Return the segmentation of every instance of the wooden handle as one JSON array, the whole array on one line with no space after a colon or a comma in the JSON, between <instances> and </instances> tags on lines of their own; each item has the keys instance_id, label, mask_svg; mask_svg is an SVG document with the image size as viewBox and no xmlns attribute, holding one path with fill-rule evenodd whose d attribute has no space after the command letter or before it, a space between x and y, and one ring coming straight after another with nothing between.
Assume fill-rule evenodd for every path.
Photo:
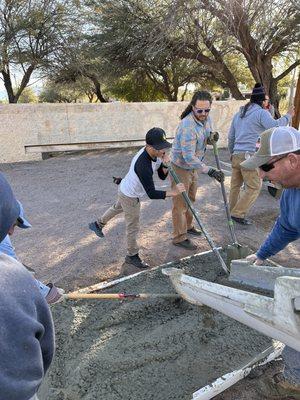
<instances>
[{"instance_id":1,"label":"wooden handle","mask_svg":"<svg viewBox=\"0 0 300 400\"><path fill-rule=\"evenodd\" d=\"M69 293L71 294L66 294L64 298L74 300L81 299L123 299L124 297L122 293L111 293L95 294L77 293Z\"/></svg>"},{"instance_id":2,"label":"wooden handle","mask_svg":"<svg viewBox=\"0 0 300 400\"><path fill-rule=\"evenodd\" d=\"M163 298L167 298L174 299L179 298L181 297L175 294L159 294L143 293L137 294L115 293L96 294L76 293L70 293L64 295L65 298L71 300L87 299L108 300L115 300L134 299Z\"/></svg>"}]
</instances>

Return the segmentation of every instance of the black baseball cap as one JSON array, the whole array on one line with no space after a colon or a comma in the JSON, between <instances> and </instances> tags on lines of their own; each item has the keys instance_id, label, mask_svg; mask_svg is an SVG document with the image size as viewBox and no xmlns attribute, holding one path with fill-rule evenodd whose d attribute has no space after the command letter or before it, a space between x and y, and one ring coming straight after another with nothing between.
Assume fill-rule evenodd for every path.
<instances>
[{"instance_id":1,"label":"black baseball cap","mask_svg":"<svg viewBox=\"0 0 300 400\"><path fill-rule=\"evenodd\" d=\"M146 143L154 148L154 149L159 150L169 148L173 145L166 140L166 134L164 130L160 128L154 127L147 132L146 137Z\"/></svg>"}]
</instances>

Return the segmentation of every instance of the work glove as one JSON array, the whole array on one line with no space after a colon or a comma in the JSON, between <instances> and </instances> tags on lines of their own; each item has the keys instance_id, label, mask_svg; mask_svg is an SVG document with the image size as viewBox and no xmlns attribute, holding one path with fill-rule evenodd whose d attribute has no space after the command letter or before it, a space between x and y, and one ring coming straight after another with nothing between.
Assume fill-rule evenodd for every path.
<instances>
[{"instance_id":1,"label":"work glove","mask_svg":"<svg viewBox=\"0 0 300 400\"><path fill-rule=\"evenodd\" d=\"M113 177L113 183L114 183L118 185L121 183L122 179L121 177Z\"/></svg>"},{"instance_id":2,"label":"work glove","mask_svg":"<svg viewBox=\"0 0 300 400\"><path fill-rule=\"evenodd\" d=\"M51 283L49 283L46 285L50 288L49 292L45 298L48 304L54 304L60 302L64 300L64 290L61 288L56 287L56 286Z\"/></svg>"},{"instance_id":3,"label":"work glove","mask_svg":"<svg viewBox=\"0 0 300 400\"><path fill-rule=\"evenodd\" d=\"M247 255L246 260L247 260L254 264L255 265L259 266L264 264L265 261L261 259L258 258L256 254L252 254L248 256Z\"/></svg>"},{"instance_id":4,"label":"work glove","mask_svg":"<svg viewBox=\"0 0 300 400\"><path fill-rule=\"evenodd\" d=\"M213 169L215 168L210 168L208 171L208 175L213 178L217 180L217 181L221 183L222 182L224 181L224 174L221 170Z\"/></svg>"},{"instance_id":5,"label":"work glove","mask_svg":"<svg viewBox=\"0 0 300 400\"><path fill-rule=\"evenodd\" d=\"M207 144L212 145L218 141L219 139L219 133L217 132L210 132L210 134L208 138L207 139Z\"/></svg>"}]
</instances>

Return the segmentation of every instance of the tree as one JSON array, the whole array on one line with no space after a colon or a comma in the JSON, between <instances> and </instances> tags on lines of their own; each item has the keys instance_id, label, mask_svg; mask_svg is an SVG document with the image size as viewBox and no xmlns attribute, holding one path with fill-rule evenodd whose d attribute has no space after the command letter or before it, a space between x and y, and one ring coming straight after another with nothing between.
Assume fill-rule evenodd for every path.
<instances>
[{"instance_id":1,"label":"tree","mask_svg":"<svg viewBox=\"0 0 300 400\"><path fill-rule=\"evenodd\" d=\"M198 79L201 74L201 69L199 65L193 61L181 59L167 49L167 51L160 51L159 54L148 51L148 46L154 22L159 17L162 6L162 2L157 2L153 5L146 0L142 0L138 2L134 0L96 0L90 3L90 15L92 15L91 21L95 29L94 41L98 52L113 66L123 72L123 76L127 76L137 71L143 72L152 83L158 92L160 92L168 101L177 101L179 88Z\"/></svg>"},{"instance_id":2,"label":"tree","mask_svg":"<svg viewBox=\"0 0 300 400\"><path fill-rule=\"evenodd\" d=\"M41 70L49 64L51 57L58 49L63 38L66 26L70 23L70 15L74 15L76 7L73 7L71 0L34 0L30 1L24 0L1 0L0 5L0 70L9 101L11 103L16 103L29 82L33 72ZM14 89L11 77L15 74L21 77L19 86Z\"/></svg>"},{"instance_id":3,"label":"tree","mask_svg":"<svg viewBox=\"0 0 300 400\"><path fill-rule=\"evenodd\" d=\"M149 60L152 66L154 60L161 54L166 55L171 54L172 59L177 60L181 58L192 60L197 60L202 67L202 73L223 87L228 87L235 98L240 100L244 98L239 88L240 76L238 65L231 62L232 58L239 59L243 58L242 64L246 63L254 81L258 81L263 83L273 102L277 107L279 98L277 88L278 82L291 72L299 63L298 59L293 61L277 74L273 65L279 58L286 57L293 53L299 41L299 6L296 1L282 0L273 1L269 0L167 0L159 2L150 3L146 1L142 3L134 0L124 0L112 3L108 0L105 3L112 14L102 19L103 26L108 26L108 38L116 30L115 46L111 48L111 41L106 41L111 49L120 50L121 58L125 58L133 61L137 58ZM127 53L122 51L125 42ZM105 8L101 15L105 15Z\"/></svg>"},{"instance_id":4,"label":"tree","mask_svg":"<svg viewBox=\"0 0 300 400\"><path fill-rule=\"evenodd\" d=\"M93 89L89 80L81 78L76 81L77 82L59 83L48 80L44 86L39 96L39 102L57 103L70 103L85 102L87 97L89 102L93 102L95 100L95 96L93 92Z\"/></svg>"},{"instance_id":5,"label":"tree","mask_svg":"<svg viewBox=\"0 0 300 400\"><path fill-rule=\"evenodd\" d=\"M289 74L300 62L299 58L294 61L280 73L275 76L274 71L275 69L273 64L280 55L287 56L288 52L296 50L299 45L300 33L299 26L300 18L299 5L288 0L199 0L200 7L206 10L221 23L224 34L229 35L233 38L232 48L242 54L245 58L254 80L263 84L272 101L276 108L278 108L279 100L277 87L279 81Z\"/></svg>"},{"instance_id":6,"label":"tree","mask_svg":"<svg viewBox=\"0 0 300 400\"><path fill-rule=\"evenodd\" d=\"M110 95L114 98L131 102L139 102L160 101L164 100L165 96L158 89L145 73L144 71L134 71L118 79L113 83L110 84L109 91Z\"/></svg>"}]
</instances>

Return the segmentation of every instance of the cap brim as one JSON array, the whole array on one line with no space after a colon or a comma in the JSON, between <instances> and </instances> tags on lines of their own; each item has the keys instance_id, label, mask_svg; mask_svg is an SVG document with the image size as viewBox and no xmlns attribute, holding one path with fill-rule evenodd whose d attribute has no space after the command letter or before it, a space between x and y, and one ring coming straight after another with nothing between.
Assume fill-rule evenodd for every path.
<instances>
[{"instance_id":1,"label":"cap brim","mask_svg":"<svg viewBox=\"0 0 300 400\"><path fill-rule=\"evenodd\" d=\"M153 145L150 145L157 150L160 150L170 148L172 147L172 144L167 141L157 144Z\"/></svg>"},{"instance_id":2,"label":"cap brim","mask_svg":"<svg viewBox=\"0 0 300 400\"><path fill-rule=\"evenodd\" d=\"M19 220L17 225L19 228L26 229L32 227L32 225L24 218L19 217Z\"/></svg>"},{"instance_id":3,"label":"cap brim","mask_svg":"<svg viewBox=\"0 0 300 400\"><path fill-rule=\"evenodd\" d=\"M255 154L248 159L244 161L240 164L242 168L252 170L254 170L258 168L262 165L268 163L272 158L272 156L259 156L256 154Z\"/></svg>"}]
</instances>

